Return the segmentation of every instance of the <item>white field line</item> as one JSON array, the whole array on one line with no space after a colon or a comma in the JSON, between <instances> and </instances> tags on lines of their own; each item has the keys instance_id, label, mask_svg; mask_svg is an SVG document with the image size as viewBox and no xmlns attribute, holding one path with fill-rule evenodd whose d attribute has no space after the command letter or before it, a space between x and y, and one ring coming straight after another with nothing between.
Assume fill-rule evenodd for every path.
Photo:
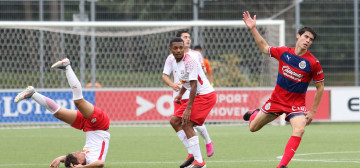
<instances>
[{"instance_id":1,"label":"white field line","mask_svg":"<svg viewBox=\"0 0 360 168\"><path fill-rule=\"evenodd\" d=\"M292 161L313 162L326 162L347 163L360 163L360 158L359 160L343 159L298 159L295 157L302 156L319 155L338 154L359 153L360 153L360 151L345 151L343 152L330 152L312 153L296 154L292 160ZM226 160L208 161L205 162L209 163L238 163L259 162L278 162L281 157L283 156L276 156L277 159L271 160ZM151 164L174 164L183 162L181 161L176 161L158 162L154 162L148 161L150 162L143 161L145 162L106 162L106 165L114 165L135 164L144 164L142 165ZM46 164L44 163L38 164L32 163L28 163L8 164L0 164L0 167L14 167L25 166L23 167L30 166L39 166L48 165L51 163L50 162Z\"/></svg>"}]
</instances>

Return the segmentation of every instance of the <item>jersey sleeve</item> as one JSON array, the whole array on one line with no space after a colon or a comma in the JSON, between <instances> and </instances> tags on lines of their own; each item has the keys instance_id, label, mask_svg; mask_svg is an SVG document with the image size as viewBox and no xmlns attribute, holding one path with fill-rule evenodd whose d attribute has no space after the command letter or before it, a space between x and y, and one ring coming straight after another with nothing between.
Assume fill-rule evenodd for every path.
<instances>
[{"instance_id":1,"label":"jersey sleeve","mask_svg":"<svg viewBox=\"0 0 360 168\"><path fill-rule=\"evenodd\" d=\"M195 58L189 56L189 57L190 58L186 59L185 66L186 71L189 73L189 81L193 80L197 80L199 75L198 69L199 65L201 67L199 64L199 62L194 59Z\"/></svg>"},{"instance_id":2,"label":"jersey sleeve","mask_svg":"<svg viewBox=\"0 0 360 168\"><path fill-rule=\"evenodd\" d=\"M170 57L173 55L169 55L166 60L165 63L164 67L163 74L170 75L172 71L172 66L171 65L172 63L171 62L172 58Z\"/></svg>"},{"instance_id":3,"label":"jersey sleeve","mask_svg":"<svg viewBox=\"0 0 360 168\"><path fill-rule=\"evenodd\" d=\"M287 47L269 47L269 51L270 55L269 56L274 58L278 60L280 60L281 55L287 50Z\"/></svg>"},{"instance_id":4,"label":"jersey sleeve","mask_svg":"<svg viewBox=\"0 0 360 168\"><path fill-rule=\"evenodd\" d=\"M312 72L313 80L316 84L317 83L324 81L324 77L323 70L319 61L317 60L316 60L312 69Z\"/></svg>"}]
</instances>

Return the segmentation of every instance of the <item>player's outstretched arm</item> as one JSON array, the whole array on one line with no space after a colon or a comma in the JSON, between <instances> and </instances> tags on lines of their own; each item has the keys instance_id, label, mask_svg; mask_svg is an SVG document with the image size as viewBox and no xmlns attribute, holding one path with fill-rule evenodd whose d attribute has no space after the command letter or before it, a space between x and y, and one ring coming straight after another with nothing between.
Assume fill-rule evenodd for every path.
<instances>
[{"instance_id":1,"label":"player's outstretched arm","mask_svg":"<svg viewBox=\"0 0 360 168\"><path fill-rule=\"evenodd\" d=\"M267 43L262 36L261 36L256 27L256 14L252 19L250 14L247 10L246 12L243 12L243 20L251 32L257 45L261 52L265 54L269 54L269 47Z\"/></svg>"},{"instance_id":2,"label":"player's outstretched arm","mask_svg":"<svg viewBox=\"0 0 360 168\"><path fill-rule=\"evenodd\" d=\"M104 162L101 160L97 160L99 161L96 161L86 165L80 165L82 164L76 165L72 165L72 167L91 167L95 168L100 167L104 167Z\"/></svg>"},{"instance_id":3,"label":"player's outstretched arm","mask_svg":"<svg viewBox=\"0 0 360 168\"><path fill-rule=\"evenodd\" d=\"M50 165L50 167L59 167L60 166L60 162L64 162L66 157L65 154L64 156L60 156L54 159Z\"/></svg>"},{"instance_id":4,"label":"player's outstretched arm","mask_svg":"<svg viewBox=\"0 0 360 168\"><path fill-rule=\"evenodd\" d=\"M320 82L315 84L316 88L316 92L312 107L311 106L311 110L305 113L306 114L307 124L308 125L310 124L313 119L313 117L314 117L321 100L323 95L324 89L324 82Z\"/></svg>"}]
</instances>

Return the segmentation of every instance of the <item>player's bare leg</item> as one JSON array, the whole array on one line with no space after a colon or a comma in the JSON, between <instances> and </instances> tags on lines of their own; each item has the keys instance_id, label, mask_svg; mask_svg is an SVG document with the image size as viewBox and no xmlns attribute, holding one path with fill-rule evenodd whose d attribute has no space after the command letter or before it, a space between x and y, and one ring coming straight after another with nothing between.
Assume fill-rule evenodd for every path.
<instances>
[{"instance_id":1,"label":"player's bare leg","mask_svg":"<svg viewBox=\"0 0 360 168\"><path fill-rule=\"evenodd\" d=\"M251 132L255 132L261 129L263 126L276 119L279 116L271 115L273 114L268 114L264 113L261 109L256 115L257 116L250 116L255 118L250 122L249 127L249 128Z\"/></svg>"},{"instance_id":2,"label":"player's bare leg","mask_svg":"<svg viewBox=\"0 0 360 168\"><path fill-rule=\"evenodd\" d=\"M74 103L75 105L84 117L85 118L89 118L92 114L94 110L94 109L93 105L84 99L82 93L82 87L80 82L72 69L71 65L70 64L70 60L67 58L64 59L56 62L51 66L51 68L56 69L61 69L65 71L68 82L73 92L73 97Z\"/></svg>"},{"instance_id":3,"label":"player's bare leg","mask_svg":"<svg viewBox=\"0 0 360 168\"><path fill-rule=\"evenodd\" d=\"M292 127L292 135L288 141L286 146L285 149L284 154L278 166L278 168L285 167L290 161L294 155L301 141L301 139L305 131L306 124L306 120L305 115L297 115L292 118L289 121Z\"/></svg>"},{"instance_id":4,"label":"player's bare leg","mask_svg":"<svg viewBox=\"0 0 360 168\"><path fill-rule=\"evenodd\" d=\"M199 139L193 127L196 126L196 123L190 120L188 122L182 123L182 127L188 139L188 142L190 150L193 152L194 157L194 161L189 167L191 168L206 167L206 165L202 157L199 144Z\"/></svg>"},{"instance_id":5,"label":"player's bare leg","mask_svg":"<svg viewBox=\"0 0 360 168\"><path fill-rule=\"evenodd\" d=\"M49 111L57 118L71 125L72 124L73 124L76 118L77 113L76 110L70 110L62 108L53 100L35 91L34 87L30 86L28 86L25 90L19 93L18 94L15 98L14 102L17 103L22 100L27 99L32 99L39 104L44 107Z\"/></svg>"}]
</instances>

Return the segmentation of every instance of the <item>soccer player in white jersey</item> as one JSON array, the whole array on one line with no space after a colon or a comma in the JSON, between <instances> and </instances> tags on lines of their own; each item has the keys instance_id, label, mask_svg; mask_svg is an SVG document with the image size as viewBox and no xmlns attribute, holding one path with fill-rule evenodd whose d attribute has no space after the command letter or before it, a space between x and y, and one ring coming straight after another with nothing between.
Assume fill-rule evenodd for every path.
<instances>
[{"instance_id":1,"label":"soccer player in white jersey","mask_svg":"<svg viewBox=\"0 0 360 168\"><path fill-rule=\"evenodd\" d=\"M166 84L173 88L173 99L177 96L181 87L180 81L178 77L174 75L175 73L175 67L172 66L172 62L176 61L172 53L167 58L165 64L162 79ZM206 128L204 124L195 128L203 138L206 144L207 156L210 157L214 154L214 150L212 141ZM181 117L172 116L170 123L176 132L179 138L183 143L186 148L188 148L187 139L185 133L182 129L181 124ZM191 44L190 34L186 31L178 31L177 35L184 38L188 41L187 45L184 44L184 52L188 51L187 53L200 61L203 60L201 55L199 52L195 52L189 48ZM189 91L186 91L183 96L180 104L174 102L174 114L179 109L181 105L187 102L189 98ZM189 165L194 161L194 157L190 150L188 152L188 156L185 161L180 167L181 168L185 167ZM170 80L169 76L172 72L174 81Z\"/></svg>"},{"instance_id":2,"label":"soccer player in white jersey","mask_svg":"<svg viewBox=\"0 0 360 168\"><path fill-rule=\"evenodd\" d=\"M22 100L31 98L49 111L57 118L67 123L76 129L83 130L86 134L86 141L82 151L73 152L69 154L55 158L50 165L50 167L59 167L60 162L64 162L66 167L103 167L105 163L105 159L107 155L109 145L110 135L108 131L110 123L107 114L95 106L84 99L83 97L81 84L73 71L71 67L69 59L66 58L53 64L51 68L61 69L65 71L68 82L73 92L73 97L74 103L78 110L73 110L61 108L55 101L35 91L34 87L29 86L23 91L18 94L15 98L16 103Z\"/></svg>"},{"instance_id":3,"label":"soccer player in white jersey","mask_svg":"<svg viewBox=\"0 0 360 168\"><path fill-rule=\"evenodd\" d=\"M180 38L176 37L170 41L170 45L169 49L174 57L175 61L171 61L171 66L175 68L173 72L174 77L178 77L182 85L179 94L175 97L174 101L177 103L181 104L181 105L178 110L174 113L174 117L181 119L180 125L186 136L186 137L182 139L183 143L188 143L184 146L187 146L188 152L193 154L194 160L188 167L191 168L195 168L206 167L205 162L202 157L199 145L199 139L196 135L195 131L193 127L198 125L202 125L216 102L216 94L213 88L207 78L200 64L197 59L184 52L184 41ZM188 90L190 92L188 101L181 103L184 93Z\"/></svg>"}]
</instances>

